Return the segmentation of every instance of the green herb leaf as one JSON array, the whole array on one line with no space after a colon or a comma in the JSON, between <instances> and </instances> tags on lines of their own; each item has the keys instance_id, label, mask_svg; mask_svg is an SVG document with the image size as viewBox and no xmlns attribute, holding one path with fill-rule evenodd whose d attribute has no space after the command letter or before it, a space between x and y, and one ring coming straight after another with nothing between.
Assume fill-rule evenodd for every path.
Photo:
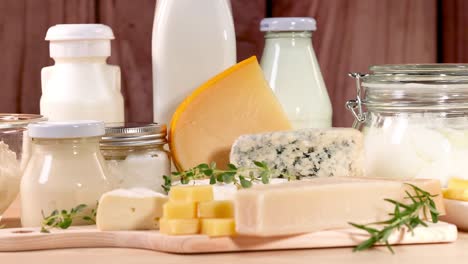
<instances>
[{"instance_id":1,"label":"green herb leaf","mask_svg":"<svg viewBox=\"0 0 468 264\"><path fill-rule=\"evenodd\" d=\"M212 185L216 184L216 177L213 175L211 175L210 180L210 185Z\"/></svg>"},{"instance_id":2,"label":"green herb leaf","mask_svg":"<svg viewBox=\"0 0 468 264\"><path fill-rule=\"evenodd\" d=\"M240 182L242 187L245 188L250 188L252 186L252 182L251 182L247 180L242 176L239 176Z\"/></svg>"},{"instance_id":3,"label":"green herb leaf","mask_svg":"<svg viewBox=\"0 0 468 264\"><path fill-rule=\"evenodd\" d=\"M348 224L365 231L370 234L370 238L364 241L355 247L353 251L360 251L368 249L372 247L377 243L382 243L387 246L391 253L395 253L390 245L388 239L393 232L404 226L412 233L413 229L419 226L428 227L427 223L422 219L420 218L421 214L429 211L431 214L431 221L437 224L439 213L436 208L435 201L431 198L436 197L412 184L406 184L411 187L416 195L411 194L410 192L406 191L406 199L410 200L412 204L406 204L390 199L385 199L383 200L390 203L395 206L393 213L390 214L391 218L385 221L365 225L350 223ZM386 225L382 229L378 229L373 226L377 224L382 224Z\"/></svg>"},{"instance_id":4,"label":"green herb leaf","mask_svg":"<svg viewBox=\"0 0 468 264\"><path fill-rule=\"evenodd\" d=\"M44 212L42 210L43 219L41 227L41 233L50 233L50 228L58 228L65 229L69 228L72 224L74 219L79 216L82 212L88 205L81 204L71 209L68 211L63 209L61 210L53 210L49 216L45 216ZM95 223L97 208L98 204L96 204L96 209L91 209L91 215L81 216L81 220L82 219Z\"/></svg>"},{"instance_id":5,"label":"green herb leaf","mask_svg":"<svg viewBox=\"0 0 468 264\"><path fill-rule=\"evenodd\" d=\"M179 184L189 184L195 180L204 179L209 179L210 184L222 183L229 184L234 184L238 187L247 188L251 187L253 183L259 183L268 184L273 176L280 176L289 180L296 179L296 177L283 172L282 173L274 169L271 169L266 162L257 161L253 161L253 167L238 167L233 164L227 164L227 169L220 169L216 167L216 163L213 162L209 164L203 163L184 171L173 173L169 176L163 175L164 183L162 187L167 194L176 181L181 183ZM240 175L243 175L243 179L241 179ZM248 180L245 178L248 174Z\"/></svg>"}]
</instances>

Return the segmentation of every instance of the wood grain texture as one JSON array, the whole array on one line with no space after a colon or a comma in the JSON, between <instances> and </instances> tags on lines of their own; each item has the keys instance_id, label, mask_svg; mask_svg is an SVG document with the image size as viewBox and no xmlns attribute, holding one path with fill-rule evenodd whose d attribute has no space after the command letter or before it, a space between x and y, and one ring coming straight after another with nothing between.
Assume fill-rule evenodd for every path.
<instances>
[{"instance_id":1,"label":"wood grain texture","mask_svg":"<svg viewBox=\"0 0 468 264\"><path fill-rule=\"evenodd\" d=\"M318 30L313 35L313 42L333 106L334 113L333 122L335 126L348 126L352 124L353 118L344 107L345 102L355 96L354 82L347 76L348 72L355 71L366 72L369 66L377 64L410 63L425 63L436 62L437 56L436 38L437 28L437 0L382 0L378 1L370 0L354 0L350 1L334 0L323 1L319 0L297 1L293 0L272 0L273 8L273 16L307 16L314 17L317 21Z\"/></svg>"},{"instance_id":2,"label":"wood grain texture","mask_svg":"<svg viewBox=\"0 0 468 264\"><path fill-rule=\"evenodd\" d=\"M440 36L442 46L441 49L442 53L441 56L442 62L451 63L467 63L468 61L468 1L462 0L442 0L440 6L442 10L441 32L442 36Z\"/></svg>"},{"instance_id":3,"label":"wood grain texture","mask_svg":"<svg viewBox=\"0 0 468 264\"><path fill-rule=\"evenodd\" d=\"M133 122L152 122L153 111L152 106L152 72L151 45L153 21L156 2L155 0L140 0L136 1L120 0L103 0L98 2L98 19L99 23L107 24L113 29L116 39L112 41L112 55L109 62L120 66L122 73L122 91L125 100L126 120Z\"/></svg>"},{"instance_id":4,"label":"wood grain texture","mask_svg":"<svg viewBox=\"0 0 468 264\"><path fill-rule=\"evenodd\" d=\"M94 12L94 0L44 0L40 1L30 0L6 0L0 2L0 47L4 55L0 61L0 73L3 79L0 90L2 94L0 98L0 112L39 113L39 101L41 93L40 82L40 69L53 63L49 57L48 44L44 39L47 30L50 26L60 23L95 23Z\"/></svg>"},{"instance_id":5,"label":"wood grain texture","mask_svg":"<svg viewBox=\"0 0 468 264\"><path fill-rule=\"evenodd\" d=\"M13 228L0 230L0 251L18 251L67 248L115 247L149 249L156 251L174 253L201 253L232 252L313 248L348 247L357 245L368 238L368 234L364 231L354 228L331 230L296 235L276 237L253 237L243 236L211 238L203 235L172 236L161 234L157 231L99 231L93 226L84 226L82 227L73 227L67 230L53 230L48 234L40 233L38 228ZM392 234L389 238L389 244L449 243L457 240L457 228L450 224L440 222L436 224L429 224L429 228L423 227L414 228L414 234L407 233L402 229Z\"/></svg>"},{"instance_id":6,"label":"wood grain texture","mask_svg":"<svg viewBox=\"0 0 468 264\"><path fill-rule=\"evenodd\" d=\"M259 30L260 21L265 17L267 11L266 8L266 0L231 0L232 4L233 14L235 26L237 45L237 57L239 62L253 55L257 56L258 60L260 59L264 44L264 39L263 35Z\"/></svg>"}]
</instances>

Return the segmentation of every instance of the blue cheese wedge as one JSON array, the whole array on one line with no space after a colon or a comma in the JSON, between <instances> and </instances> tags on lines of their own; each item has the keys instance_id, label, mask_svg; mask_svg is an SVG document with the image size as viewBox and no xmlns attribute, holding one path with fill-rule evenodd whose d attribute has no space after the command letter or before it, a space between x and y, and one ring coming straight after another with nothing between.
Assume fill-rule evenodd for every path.
<instances>
[{"instance_id":1,"label":"blue cheese wedge","mask_svg":"<svg viewBox=\"0 0 468 264\"><path fill-rule=\"evenodd\" d=\"M119 189L108 192L102 195L100 199L97 211L96 223L99 230L103 231L126 230L142 230L159 229L159 220L162 216L163 208L163 204L167 202L168 198L164 195L149 189L143 188L133 188L131 189Z\"/></svg>"},{"instance_id":2,"label":"blue cheese wedge","mask_svg":"<svg viewBox=\"0 0 468 264\"><path fill-rule=\"evenodd\" d=\"M230 157L230 162L237 166L244 167L250 167L254 166L253 161L258 161L265 162L272 168L276 170L283 175L291 175L299 177L316 177L349 176L360 177L364 176L363 153L363 137L360 131L350 128L331 128L327 129L305 129L293 131L276 132L248 135L243 135L236 140L232 147Z\"/></svg>"}]
</instances>

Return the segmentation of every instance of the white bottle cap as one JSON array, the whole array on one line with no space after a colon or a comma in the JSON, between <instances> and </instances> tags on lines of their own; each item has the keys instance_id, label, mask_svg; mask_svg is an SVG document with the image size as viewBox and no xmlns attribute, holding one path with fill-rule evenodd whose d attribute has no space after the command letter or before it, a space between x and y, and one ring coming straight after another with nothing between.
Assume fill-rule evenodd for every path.
<instances>
[{"instance_id":1,"label":"white bottle cap","mask_svg":"<svg viewBox=\"0 0 468 264\"><path fill-rule=\"evenodd\" d=\"M105 134L105 127L104 122L91 120L75 120L77 121L59 122L53 122L49 121L36 123L28 125L28 133L30 137L35 138L46 138L50 139L71 138L75 138L94 137L101 136Z\"/></svg>"},{"instance_id":2,"label":"white bottle cap","mask_svg":"<svg viewBox=\"0 0 468 264\"><path fill-rule=\"evenodd\" d=\"M277 17L275 18L265 18L261 20L260 27L260 31L264 32L271 31L275 32L280 31L314 31L317 29L316 24L316 20L312 18L308 17Z\"/></svg>"},{"instance_id":3,"label":"white bottle cap","mask_svg":"<svg viewBox=\"0 0 468 264\"><path fill-rule=\"evenodd\" d=\"M50 56L54 58L57 57L106 57L110 56L111 52L110 40L114 39L114 35L110 27L102 24L60 24L51 27L48 29L45 40L50 40Z\"/></svg>"}]
</instances>

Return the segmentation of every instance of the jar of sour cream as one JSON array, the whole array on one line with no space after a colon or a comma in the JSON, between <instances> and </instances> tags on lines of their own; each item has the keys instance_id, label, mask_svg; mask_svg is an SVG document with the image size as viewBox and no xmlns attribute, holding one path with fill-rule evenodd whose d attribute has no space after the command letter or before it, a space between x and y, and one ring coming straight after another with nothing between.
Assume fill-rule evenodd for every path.
<instances>
[{"instance_id":1,"label":"jar of sour cream","mask_svg":"<svg viewBox=\"0 0 468 264\"><path fill-rule=\"evenodd\" d=\"M106 128L106 133L101 142L101 151L104 156L110 173L109 178L114 188L127 188L142 187L151 189L158 192L165 193L160 185L164 185L163 175L170 175L171 171L171 162L169 152L164 149L167 142L166 137L167 131L165 125L157 124L119 123L109 124Z\"/></svg>"},{"instance_id":2,"label":"jar of sour cream","mask_svg":"<svg viewBox=\"0 0 468 264\"><path fill-rule=\"evenodd\" d=\"M99 142L104 132L104 123L99 121L86 121L57 122L41 122L28 125L29 135L32 139L32 153L22 177L20 190L21 202L21 222L24 227L41 226L44 216L48 216L54 211L68 210L82 204L87 205L81 213L90 216L102 194L111 190L111 186L107 179L107 170L99 148ZM74 225L92 223L78 217L72 221Z\"/></svg>"},{"instance_id":3,"label":"jar of sour cream","mask_svg":"<svg viewBox=\"0 0 468 264\"><path fill-rule=\"evenodd\" d=\"M347 108L352 111L355 118L354 126L364 132L366 175L374 177L401 178L438 178L445 187L449 178L454 177L468 179L468 64L417 64L413 65L383 65L370 67L371 74L354 73L350 75L355 78L357 83L357 98L347 102Z\"/></svg>"}]
</instances>

